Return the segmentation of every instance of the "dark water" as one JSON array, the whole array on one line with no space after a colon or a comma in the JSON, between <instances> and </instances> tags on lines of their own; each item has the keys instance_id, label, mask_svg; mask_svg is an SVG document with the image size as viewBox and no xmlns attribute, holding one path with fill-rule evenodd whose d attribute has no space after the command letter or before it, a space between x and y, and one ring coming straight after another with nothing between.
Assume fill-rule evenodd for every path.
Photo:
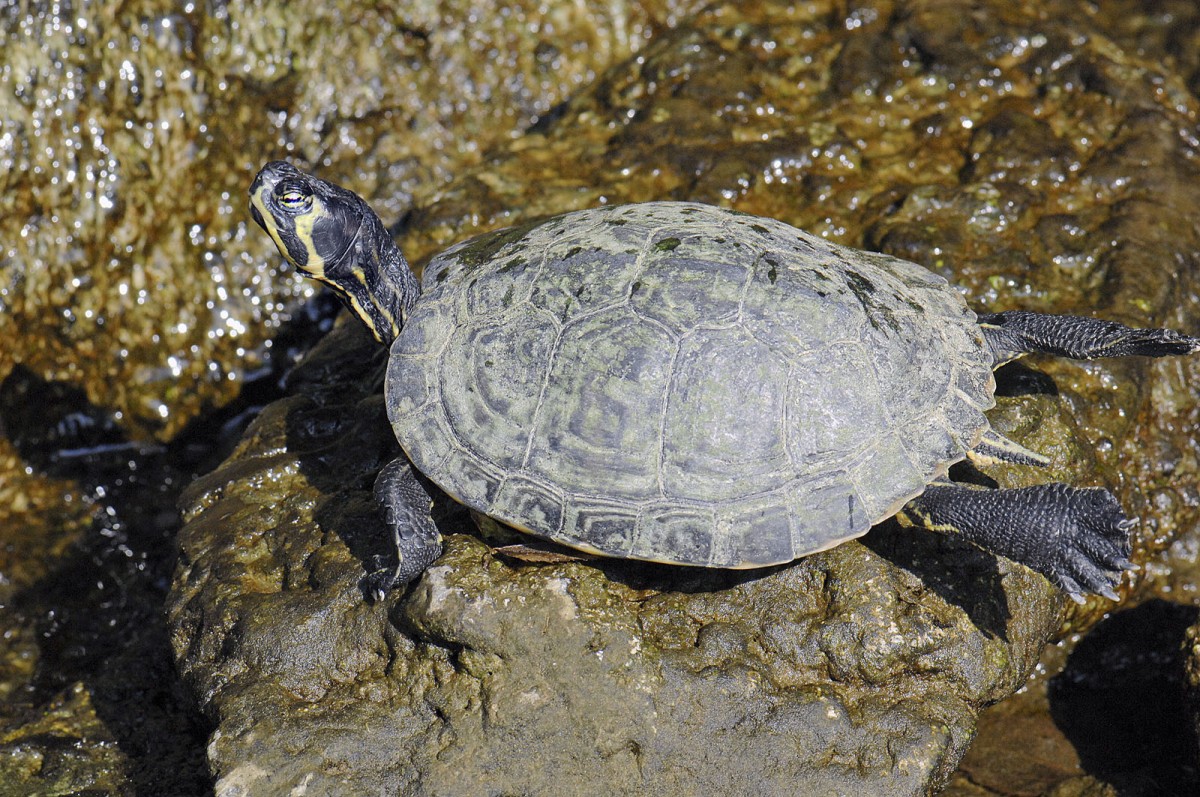
<instances>
[{"instance_id":1,"label":"dark water","mask_svg":"<svg viewBox=\"0 0 1200 797\"><path fill-rule=\"evenodd\" d=\"M37 762L38 774L29 784L107 787L123 782L137 794L205 795L213 790L204 757L210 723L194 712L193 703L176 678L163 606L175 564L175 535L179 527L177 495L194 477L213 468L227 455L260 408L282 394L288 369L330 326L338 305L331 297L321 296L288 324L274 340L264 368L246 383L235 402L202 415L166 445L140 443L127 439L107 409L93 405L77 387L41 380L19 365L0 384L0 423L27 468L56 484L73 482L76 494L93 507L91 526L28 587L15 591L6 607L5 629L36 641L36 664L30 678L10 695L2 713L10 725L33 725L54 714L64 696L81 683L98 718L118 749L76 742L88 731L66 726L58 732L32 734L0 749L20 773L23 756Z\"/></svg>"}]
</instances>

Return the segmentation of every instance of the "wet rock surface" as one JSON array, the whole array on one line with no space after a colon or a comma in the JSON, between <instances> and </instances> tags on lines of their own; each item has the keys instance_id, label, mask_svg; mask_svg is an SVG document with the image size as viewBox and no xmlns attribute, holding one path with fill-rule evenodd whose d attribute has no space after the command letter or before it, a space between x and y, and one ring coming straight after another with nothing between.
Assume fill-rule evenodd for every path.
<instances>
[{"instance_id":1,"label":"wet rock surface","mask_svg":"<svg viewBox=\"0 0 1200 797\"><path fill-rule=\"evenodd\" d=\"M373 474L394 454L379 392L383 356L349 319L293 374L287 398L265 409L229 460L189 488L169 609L178 666L216 727L209 753L220 791L346 788L404 794L591 793L600 782L613 793L930 793L946 783L967 747L981 709L1016 691L1059 626L1082 633L1109 608L1099 602L1071 612L1041 578L949 539L880 526L863 539L769 572L735 575L607 561L527 563L497 553L450 504L441 510L448 551L412 589L372 606L358 589L366 561L386 545L368 493ZM819 4L742 10L718 3L666 31L511 145L497 147L413 212L403 246L414 257L476 230L597 203L672 198L718 202L916 260L952 278L977 308L1092 313L1133 323L1200 328L1194 207L1198 206L1195 65L1147 56L1136 45L1155 40L1154 25L1108 27L1113 16L1063 1L1029 9L984 3L972 15L942 4L880 4L844 12ZM1003 486L1047 478L1110 486L1139 518L1135 557L1143 563L1196 528L1195 362L1041 361L1002 373L996 427L1055 460L1049 474L1004 467L991 473ZM965 793L1105 794L1121 779L1080 745L1080 769L1018 783L954 776ZM1125 586L1138 595L1165 588L1162 572L1152 568ZM1065 705L1087 705L1087 689L1075 689Z\"/></svg>"},{"instance_id":2,"label":"wet rock surface","mask_svg":"<svg viewBox=\"0 0 1200 797\"><path fill-rule=\"evenodd\" d=\"M465 784L471 759L512 774L540 744L575 778L605 752L616 784L656 756L675 756L653 775L670 784L737 764L747 742L719 722L742 717L776 770L811 774L813 788L903 769L897 789L942 781L962 751L980 705L1011 692L1059 615L1057 596L1031 577L962 547L885 528L800 568L750 580L675 581L670 572L609 563L536 565L498 556L449 511L452 546L441 604L410 594L380 608L356 602L353 586L381 542L366 486L392 451L376 398L378 355L348 330L319 374L298 377L228 464L189 494L188 559L174 590L172 641L208 719L196 717L176 680L161 612L173 563L177 491L220 458L327 315L299 310L313 288L289 275L243 213L245 182L262 161L285 154L367 194L416 257L486 227L606 201L677 197L720 202L915 259L955 279L977 307L1087 312L1195 330L1197 11L1190 1L1029 4L872 3L761 7L608 4L594 10L408 4L400 11L325 3L320 12L267 2L245 8L151 2L0 7L0 158L5 212L0 215L0 422L0 603L0 783L36 793L206 793L205 736L224 784L264 783L260 765L289 779L321 740L333 740L317 766L373 792L425 772L451 775L438 758L398 762L393 750L367 767L361 752L398 735L410 750L447 750ZM1009 373L996 425L1055 457L1057 477L1110 485L1141 518L1139 594L1198 604L1194 363L1042 363ZM1133 778L1094 766L1094 751L1121 738L1066 736L1051 715L1020 723L982 719L979 758L1050 740L1082 764L1022 779L954 777L965 794L1111 794L1117 782L1150 790L1162 765L1190 788L1187 762L1132 761ZM581 734L514 719L537 696L605 741L576 756ZM819 758L801 759L819 740L794 726L818 705L848 707ZM525 595L531 620L555 616L553 644L519 634L522 616L495 616L514 595ZM1124 655L1111 634L1090 679L1124 688L1109 662ZM447 611L479 605L479 633L455 627ZM600 707L612 695L657 712L669 734L623 705ZM582 655L568 609L603 645ZM625 655L622 634L636 632L662 650ZM904 643L878 631L903 609ZM1080 633L1105 610L1097 604L1071 620ZM865 739L871 722L903 756ZM857 699L874 683L886 685L880 705ZM945 671L945 696L920 682ZM1053 649L1039 666L1053 672L1063 664ZM605 69L639 47L643 60ZM547 766L537 782L566 788ZM589 662L556 674L571 655Z\"/></svg>"},{"instance_id":3,"label":"wet rock surface","mask_svg":"<svg viewBox=\"0 0 1200 797\"><path fill-rule=\"evenodd\" d=\"M970 736L974 706L1000 699L1018 685L1058 620L1058 604L1038 578L1010 569L954 540L884 528L865 546L854 543L765 574L707 572L615 561L528 564L499 557L450 506L442 518L448 551L411 591L371 606L359 587L364 560L386 543L368 494L372 476L394 451L378 434L385 419L377 385L378 350L357 327L343 326L321 344L295 375L295 395L266 409L229 463L190 486L183 499L190 519L180 539L183 560L170 610L184 677L220 722L210 754L223 789L349 788L411 794L491 794L498 787L538 794L586 794L600 777L614 793L742 793L746 787L792 794L798 781L813 793L918 793L948 775ZM294 755L313 748L327 751L319 757Z\"/></svg>"},{"instance_id":4,"label":"wet rock surface","mask_svg":"<svg viewBox=\"0 0 1200 797\"><path fill-rule=\"evenodd\" d=\"M111 409L132 436L171 438L202 410L228 402L270 356L269 339L314 290L277 269L259 235L246 235L245 184L264 160L285 155L321 165L375 197L388 223L395 223L417 193L443 182L486 148L514 137L605 66L640 47L655 26L669 24L687 3L607 4L566 8L529 2L507 3L504 13L473 2L410 3L393 10L340 1L302 9L282 2L201 4L142 1L119 6L7 4L0 10L0 121L0 178L5 212L0 215L0 318L8 345L0 354L0 375L21 362L41 378L80 385L95 404Z\"/></svg>"},{"instance_id":5,"label":"wet rock surface","mask_svg":"<svg viewBox=\"0 0 1200 797\"><path fill-rule=\"evenodd\" d=\"M669 3L562 8L534 3L508 3L504 15L475 3L409 3L395 10L342 3L199 4L138 0L126 3L2 3L0 7L0 329L0 629L0 793L51 794L95 792L187 795L212 791L203 753L208 726L196 713L174 673L162 610L174 560L180 487L220 461L260 406L278 396L280 375L327 325L331 304L281 269L268 241L247 233L245 183L263 161L284 155L319 163L378 197L381 210L394 223L417 191L430 189L487 147L516 135L609 62L633 51L680 10Z\"/></svg>"}]
</instances>

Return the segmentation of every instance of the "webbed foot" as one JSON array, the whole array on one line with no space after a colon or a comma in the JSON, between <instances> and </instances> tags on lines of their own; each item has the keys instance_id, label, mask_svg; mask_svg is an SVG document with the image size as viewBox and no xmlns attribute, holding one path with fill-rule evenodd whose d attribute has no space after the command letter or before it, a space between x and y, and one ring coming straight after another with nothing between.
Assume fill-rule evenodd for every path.
<instances>
[{"instance_id":1,"label":"webbed foot","mask_svg":"<svg viewBox=\"0 0 1200 797\"><path fill-rule=\"evenodd\" d=\"M1078 603L1087 592L1117 600L1116 588L1123 571L1130 568L1130 532L1135 522L1127 518L1115 497L1103 488L1076 488L1057 483L1008 490L985 490L941 483L932 485L903 509L900 520L934 530L959 534L984 549L1039 571Z\"/></svg>"},{"instance_id":2,"label":"webbed foot","mask_svg":"<svg viewBox=\"0 0 1200 797\"><path fill-rule=\"evenodd\" d=\"M1063 508L1056 521L1051 521L1049 530L1057 537L1046 546L1044 567L1032 566L1045 574L1075 601L1082 604L1084 593L1096 593L1115 601L1119 597L1115 590L1123 571L1132 567L1128 557L1131 552L1130 533L1135 524L1134 520L1127 518L1115 497L1106 490L1099 488L1072 488L1058 483L1029 489L1049 493L1040 498L1050 505L1061 504Z\"/></svg>"}]
</instances>

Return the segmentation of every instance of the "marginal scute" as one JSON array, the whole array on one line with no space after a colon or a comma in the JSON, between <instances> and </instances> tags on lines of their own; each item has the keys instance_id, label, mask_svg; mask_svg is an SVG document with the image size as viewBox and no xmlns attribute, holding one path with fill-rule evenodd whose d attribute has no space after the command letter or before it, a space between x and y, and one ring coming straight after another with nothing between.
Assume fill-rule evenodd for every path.
<instances>
[{"instance_id":1,"label":"marginal scute","mask_svg":"<svg viewBox=\"0 0 1200 797\"><path fill-rule=\"evenodd\" d=\"M453 497L460 502L470 506L490 505L496 501L499 489L505 480L506 472L495 465L477 456L462 455L456 462L458 477L456 484L457 493Z\"/></svg>"},{"instance_id":2,"label":"marginal scute","mask_svg":"<svg viewBox=\"0 0 1200 797\"><path fill-rule=\"evenodd\" d=\"M388 391L386 399L388 414L394 425L398 423L405 424L407 419L440 396L440 387L436 381L439 375L436 370L429 367L422 357L407 354L398 340L392 347L387 370Z\"/></svg>"},{"instance_id":3,"label":"marginal scute","mask_svg":"<svg viewBox=\"0 0 1200 797\"><path fill-rule=\"evenodd\" d=\"M714 514L713 510L679 506L676 502L650 504L644 507L637 528L636 537L630 550L631 554L646 559L657 561L671 561L702 562L712 561Z\"/></svg>"},{"instance_id":4,"label":"marginal scute","mask_svg":"<svg viewBox=\"0 0 1200 797\"><path fill-rule=\"evenodd\" d=\"M393 431L413 463L422 473L438 472L451 467L457 474L452 486L448 484L443 485L449 493L457 495L460 491L461 473L460 466L464 458L475 459L477 455L464 447L455 432L451 430L448 418L438 400L432 400L403 415L393 411L394 401L390 394L387 400ZM389 375L393 370L389 365Z\"/></svg>"},{"instance_id":5,"label":"marginal scute","mask_svg":"<svg viewBox=\"0 0 1200 797\"><path fill-rule=\"evenodd\" d=\"M971 448L977 440L980 432L987 427L987 422L983 412L983 408L956 391L950 391L960 400L947 402L944 411L946 422L946 429L957 439L964 448Z\"/></svg>"},{"instance_id":6,"label":"marginal scute","mask_svg":"<svg viewBox=\"0 0 1200 797\"><path fill-rule=\"evenodd\" d=\"M751 567L788 561L865 533L964 455L988 426L983 411L992 405L991 362L973 315L944 279L912 263L840 247L776 221L691 203L659 202L575 212L467 241L435 257L425 271L425 293L393 349L387 400L397 436L419 470L469 506L520 528L576 547L612 555L692 565Z\"/></svg>"},{"instance_id":7,"label":"marginal scute","mask_svg":"<svg viewBox=\"0 0 1200 797\"><path fill-rule=\"evenodd\" d=\"M566 508L566 500L560 491L540 481L518 475L509 476L501 486L489 508L496 516L511 521L517 526L553 537L559 536L563 527ZM454 483L459 484L460 472L456 471Z\"/></svg>"},{"instance_id":8,"label":"marginal scute","mask_svg":"<svg viewBox=\"0 0 1200 797\"><path fill-rule=\"evenodd\" d=\"M924 420L924 425L914 434L900 439L909 455L909 459L914 462L920 462L924 456L930 461L943 462L948 465L957 459L964 446L960 439L961 435L954 434L948 427L946 419L939 413ZM976 440L972 439L967 447L973 447Z\"/></svg>"},{"instance_id":9,"label":"marginal scute","mask_svg":"<svg viewBox=\"0 0 1200 797\"><path fill-rule=\"evenodd\" d=\"M592 548L603 554L625 556L632 550L637 526L637 513L625 505L617 505L592 502L580 503L574 510L573 516L568 518L564 531L564 539L574 539L576 545Z\"/></svg>"},{"instance_id":10,"label":"marginal scute","mask_svg":"<svg viewBox=\"0 0 1200 797\"><path fill-rule=\"evenodd\" d=\"M757 501L747 503L725 511L718 511L717 528L722 529L723 535L718 542L728 551L727 559L739 558L743 566L762 566L789 561L804 553L794 549L791 513L784 498L776 495L768 495Z\"/></svg>"},{"instance_id":11,"label":"marginal scute","mask_svg":"<svg viewBox=\"0 0 1200 797\"><path fill-rule=\"evenodd\" d=\"M865 533L874 520L867 515L854 485L845 469L835 468L820 472L808 480L803 496L793 495L788 498L792 514L797 526L793 533L795 550L805 552L822 550Z\"/></svg>"}]
</instances>

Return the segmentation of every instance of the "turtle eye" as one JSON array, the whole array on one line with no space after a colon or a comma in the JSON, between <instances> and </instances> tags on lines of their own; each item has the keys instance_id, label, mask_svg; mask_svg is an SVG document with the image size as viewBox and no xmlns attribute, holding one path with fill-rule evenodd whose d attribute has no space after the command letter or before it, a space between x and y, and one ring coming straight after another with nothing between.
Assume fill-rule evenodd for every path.
<instances>
[{"instance_id":1,"label":"turtle eye","mask_svg":"<svg viewBox=\"0 0 1200 797\"><path fill-rule=\"evenodd\" d=\"M275 192L276 199L281 208L290 213L297 214L307 211L312 206L313 196L311 192L299 187L280 185Z\"/></svg>"}]
</instances>

